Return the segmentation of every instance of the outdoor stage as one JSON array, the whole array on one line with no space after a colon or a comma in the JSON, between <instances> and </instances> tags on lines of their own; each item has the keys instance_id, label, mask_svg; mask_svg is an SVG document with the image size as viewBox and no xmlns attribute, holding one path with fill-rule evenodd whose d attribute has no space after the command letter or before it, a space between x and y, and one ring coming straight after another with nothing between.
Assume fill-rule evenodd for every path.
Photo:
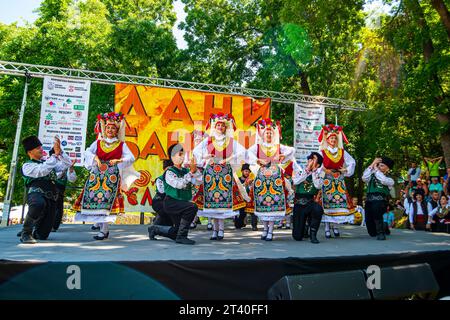
<instances>
[{"instance_id":1,"label":"outdoor stage","mask_svg":"<svg viewBox=\"0 0 450 320\"><path fill-rule=\"evenodd\" d=\"M311 244L308 239L301 242L293 241L290 230L275 230L273 242L260 241L260 231L254 232L248 227L238 231L230 226L226 231L224 241L209 241L210 233L203 225L191 231L189 236L198 242L193 246L177 244L170 240L161 238L157 241L148 240L147 225L111 225L110 240L96 241L91 238L96 233L90 230L90 225L62 225L59 231L50 235L49 240L33 245L21 244L16 234L22 226L13 226L0 229L0 299L233 299L267 299L267 290L284 275L331 272L347 270L366 269L369 265L392 266L428 262L431 266L435 277L441 289L439 296L450 295L450 235L397 229L393 230L387 241L378 241L368 236L365 227L342 225L340 238L325 239L322 226L318 237L320 244ZM72 272L67 270L70 265L78 266L81 273L81 290L68 290L67 283Z\"/></svg>"}]
</instances>

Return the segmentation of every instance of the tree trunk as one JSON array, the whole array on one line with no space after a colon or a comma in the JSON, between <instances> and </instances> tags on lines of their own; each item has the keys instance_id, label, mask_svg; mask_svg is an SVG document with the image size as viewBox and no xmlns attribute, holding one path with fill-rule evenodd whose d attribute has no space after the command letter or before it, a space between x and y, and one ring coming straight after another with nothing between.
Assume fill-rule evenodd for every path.
<instances>
[{"instance_id":1,"label":"tree trunk","mask_svg":"<svg viewBox=\"0 0 450 320\"><path fill-rule=\"evenodd\" d=\"M430 30L425 18L423 11L418 0L409 0L405 1L406 8L411 14L418 21L418 25L422 28L422 39L423 37L422 45L425 62L429 62L434 50L432 39L430 34ZM441 133L440 138L442 148L447 167L450 165L450 134L448 129L447 129ZM437 114L437 119L442 126L448 128L450 117L449 116L449 111L443 114ZM430 84L437 86L442 93L440 82L436 70L433 70L430 75ZM447 97L440 95L434 98L437 107L438 106L446 102ZM440 0L435 2L441 2Z\"/></svg>"},{"instance_id":2,"label":"tree trunk","mask_svg":"<svg viewBox=\"0 0 450 320\"><path fill-rule=\"evenodd\" d=\"M301 85L302 93L306 95L311 95L311 93L307 77L305 73L301 71L300 70Z\"/></svg>"},{"instance_id":3,"label":"tree trunk","mask_svg":"<svg viewBox=\"0 0 450 320\"><path fill-rule=\"evenodd\" d=\"M431 0L431 3L433 7L438 13L445 28L449 39L450 41L450 14L443 0Z\"/></svg>"},{"instance_id":4,"label":"tree trunk","mask_svg":"<svg viewBox=\"0 0 450 320\"><path fill-rule=\"evenodd\" d=\"M439 114L437 117L440 124L447 128L441 135L441 145L446 166L448 169L450 166L450 133L448 129L450 124L450 114Z\"/></svg>"}]
</instances>

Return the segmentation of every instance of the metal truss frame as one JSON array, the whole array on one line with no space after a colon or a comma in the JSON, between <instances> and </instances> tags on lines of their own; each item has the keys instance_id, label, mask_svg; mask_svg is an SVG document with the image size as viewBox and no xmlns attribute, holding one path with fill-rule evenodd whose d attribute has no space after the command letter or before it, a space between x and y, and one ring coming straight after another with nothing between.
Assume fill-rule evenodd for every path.
<instances>
[{"instance_id":1,"label":"metal truss frame","mask_svg":"<svg viewBox=\"0 0 450 320\"><path fill-rule=\"evenodd\" d=\"M361 111L367 110L365 104L361 102L346 100L342 99L283 92L219 85L176 80L170 79L156 78L132 75L85 70L29 64L4 61L0 61L0 74L20 76L24 76L28 74L34 77L54 76L67 78L89 80L95 83L111 85L118 83L153 86L166 88L183 89L216 93L249 96L256 98L269 98L274 102L289 104L299 103L318 104L326 107L346 110Z\"/></svg>"}]
</instances>

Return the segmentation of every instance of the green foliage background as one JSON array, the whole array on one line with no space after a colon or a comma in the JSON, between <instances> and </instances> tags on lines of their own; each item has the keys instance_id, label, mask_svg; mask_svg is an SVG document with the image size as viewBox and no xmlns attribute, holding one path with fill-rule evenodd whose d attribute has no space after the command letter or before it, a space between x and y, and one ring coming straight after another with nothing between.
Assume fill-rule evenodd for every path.
<instances>
[{"instance_id":1,"label":"green foliage background","mask_svg":"<svg viewBox=\"0 0 450 320\"><path fill-rule=\"evenodd\" d=\"M39 17L34 23L23 26L0 24L0 60L158 77L315 95L362 101L369 107L367 112L338 112L339 121L350 140L348 151L358 160L355 175L349 182L351 192L362 197L363 189L360 177L364 168L376 155L385 154L396 160L395 176L404 175L409 161L420 161L423 156L438 156L444 154L450 166L450 152L442 142L450 140L448 123L450 108L448 96L450 81L450 38L432 1L409 0L384 2L391 5L391 11L370 22L362 7L371 1L351 0L183 0L187 17L180 27L185 31L186 49L179 49L172 32L176 19L172 0L86 0L77 2L70 0L43 0L39 10ZM4 196L24 83L22 78L0 76L0 199ZM33 79L30 85L22 137L37 133L41 97L42 79ZM93 127L96 113L112 110L114 102L114 86L93 84L90 101L89 127ZM284 144L293 144L293 106L274 103L272 117L282 120ZM17 178L14 200L19 203L22 199L23 183ZM334 122L336 110L327 109L327 117ZM93 133L88 131L88 142L94 139ZM449 0L439 1L449 8ZM20 160L26 159L21 149ZM79 175L86 174L77 168Z\"/></svg>"}]
</instances>

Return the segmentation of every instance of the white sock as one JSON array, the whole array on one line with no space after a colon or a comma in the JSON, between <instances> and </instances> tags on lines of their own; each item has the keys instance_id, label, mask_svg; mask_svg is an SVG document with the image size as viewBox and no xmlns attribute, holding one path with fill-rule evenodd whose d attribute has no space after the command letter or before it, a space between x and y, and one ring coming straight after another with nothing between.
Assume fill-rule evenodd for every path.
<instances>
[{"instance_id":1,"label":"white sock","mask_svg":"<svg viewBox=\"0 0 450 320\"><path fill-rule=\"evenodd\" d=\"M218 235L218 231L214 230L212 236L214 238L216 238Z\"/></svg>"},{"instance_id":2,"label":"white sock","mask_svg":"<svg viewBox=\"0 0 450 320\"><path fill-rule=\"evenodd\" d=\"M326 222L325 225L325 232L330 231L330 223Z\"/></svg>"},{"instance_id":3,"label":"white sock","mask_svg":"<svg viewBox=\"0 0 450 320\"><path fill-rule=\"evenodd\" d=\"M268 221L263 221L263 229L262 236L265 236L263 237L267 236L268 230Z\"/></svg>"},{"instance_id":4,"label":"white sock","mask_svg":"<svg viewBox=\"0 0 450 320\"><path fill-rule=\"evenodd\" d=\"M109 223L107 222L103 222L105 223L101 223L101 228L100 232L101 230L104 234L108 234L107 233L109 230Z\"/></svg>"},{"instance_id":5,"label":"white sock","mask_svg":"<svg viewBox=\"0 0 450 320\"><path fill-rule=\"evenodd\" d=\"M291 216L290 215L286 217L286 226L289 227L291 223Z\"/></svg>"},{"instance_id":6,"label":"white sock","mask_svg":"<svg viewBox=\"0 0 450 320\"><path fill-rule=\"evenodd\" d=\"M213 230L218 231L219 229L219 221L218 219L214 219L213 222Z\"/></svg>"},{"instance_id":7,"label":"white sock","mask_svg":"<svg viewBox=\"0 0 450 320\"><path fill-rule=\"evenodd\" d=\"M208 218L208 224L211 224L211 218Z\"/></svg>"},{"instance_id":8,"label":"white sock","mask_svg":"<svg viewBox=\"0 0 450 320\"><path fill-rule=\"evenodd\" d=\"M217 237L224 237L224 231L225 230L221 229L219 230L217 235L219 236Z\"/></svg>"},{"instance_id":9,"label":"white sock","mask_svg":"<svg viewBox=\"0 0 450 320\"><path fill-rule=\"evenodd\" d=\"M274 221L270 221L268 224L268 232L269 234L273 233L274 223Z\"/></svg>"},{"instance_id":10,"label":"white sock","mask_svg":"<svg viewBox=\"0 0 450 320\"><path fill-rule=\"evenodd\" d=\"M222 230L223 232L224 228L224 219L219 219L218 222L219 227L219 231Z\"/></svg>"}]
</instances>

